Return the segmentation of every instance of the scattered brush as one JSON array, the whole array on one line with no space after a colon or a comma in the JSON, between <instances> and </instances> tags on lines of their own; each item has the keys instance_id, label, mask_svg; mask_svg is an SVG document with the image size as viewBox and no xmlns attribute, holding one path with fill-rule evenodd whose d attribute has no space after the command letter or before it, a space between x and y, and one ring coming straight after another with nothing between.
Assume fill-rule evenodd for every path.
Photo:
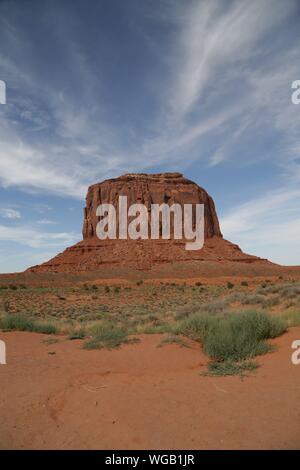
<instances>
[{"instance_id":1,"label":"scattered brush","mask_svg":"<svg viewBox=\"0 0 300 470\"><path fill-rule=\"evenodd\" d=\"M256 305L260 304L263 308L270 308L280 303L280 297L277 295L272 295L270 298L265 295L257 293L258 294L250 294L236 293L231 297L231 301L236 301L242 304L243 305ZM265 290L264 288L264 294L266 294Z\"/></svg>"},{"instance_id":2,"label":"scattered brush","mask_svg":"<svg viewBox=\"0 0 300 470\"><path fill-rule=\"evenodd\" d=\"M270 298L265 298L262 302L262 307L265 308L270 308L279 304L280 302L280 297L276 295L277 296L268 297Z\"/></svg>"},{"instance_id":3,"label":"scattered brush","mask_svg":"<svg viewBox=\"0 0 300 470\"><path fill-rule=\"evenodd\" d=\"M222 312L229 306L230 302L230 298L228 297L205 303L204 303L200 305L200 311L205 314L215 315L220 313Z\"/></svg>"},{"instance_id":4,"label":"scattered brush","mask_svg":"<svg viewBox=\"0 0 300 470\"><path fill-rule=\"evenodd\" d=\"M230 298L228 297L205 303L198 303L188 304L178 308L176 311L175 318L178 320L183 319L190 316L195 314L204 315L210 314L211 315L215 315L223 312L227 308L230 303Z\"/></svg>"},{"instance_id":5,"label":"scattered brush","mask_svg":"<svg viewBox=\"0 0 300 470\"><path fill-rule=\"evenodd\" d=\"M200 309L200 304L198 303L192 303L176 308L175 313L175 319L179 320L182 319L183 319L191 315L192 314L198 313Z\"/></svg>"},{"instance_id":6,"label":"scattered brush","mask_svg":"<svg viewBox=\"0 0 300 470\"><path fill-rule=\"evenodd\" d=\"M258 368L257 362L250 360L239 362L230 361L218 362L211 362L208 366L208 372L204 373L203 375L219 376L238 375L242 377L248 375L249 372L252 372Z\"/></svg>"},{"instance_id":7,"label":"scattered brush","mask_svg":"<svg viewBox=\"0 0 300 470\"><path fill-rule=\"evenodd\" d=\"M278 294L282 297L288 299L292 299L298 297L300 294L300 284L292 282L293 283L283 283L272 285L266 285L262 288L258 288L257 292L265 295L268 294Z\"/></svg>"},{"instance_id":8,"label":"scattered brush","mask_svg":"<svg viewBox=\"0 0 300 470\"><path fill-rule=\"evenodd\" d=\"M44 340L43 339L43 343L47 344L48 345L56 344L60 341L58 339L54 338L48 338Z\"/></svg>"},{"instance_id":9,"label":"scattered brush","mask_svg":"<svg viewBox=\"0 0 300 470\"><path fill-rule=\"evenodd\" d=\"M296 285L289 285L281 290L280 292L281 296L287 299L293 299L299 296L300 296L300 287Z\"/></svg>"},{"instance_id":10,"label":"scattered brush","mask_svg":"<svg viewBox=\"0 0 300 470\"><path fill-rule=\"evenodd\" d=\"M178 344L183 347L189 347L188 343L181 337L173 333L169 333L164 337L162 339L158 346L159 347L163 346L163 345L175 343Z\"/></svg>"},{"instance_id":11,"label":"scattered brush","mask_svg":"<svg viewBox=\"0 0 300 470\"><path fill-rule=\"evenodd\" d=\"M243 293L239 292L239 293L232 294L229 299L231 303L234 302L238 302L242 304L243 305L254 305L258 304L263 303L265 299L265 295L255 294L251 294Z\"/></svg>"},{"instance_id":12,"label":"scattered brush","mask_svg":"<svg viewBox=\"0 0 300 470\"><path fill-rule=\"evenodd\" d=\"M147 325L142 327L138 327L136 331L139 334L163 334L169 332L173 329L170 324L164 323L160 323L162 324L155 324Z\"/></svg>"}]
</instances>

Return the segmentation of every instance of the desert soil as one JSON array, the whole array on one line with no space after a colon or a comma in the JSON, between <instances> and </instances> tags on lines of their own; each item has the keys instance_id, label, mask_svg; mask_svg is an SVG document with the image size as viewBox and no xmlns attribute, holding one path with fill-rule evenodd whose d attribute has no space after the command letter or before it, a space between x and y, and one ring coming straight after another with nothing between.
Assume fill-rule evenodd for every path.
<instances>
[{"instance_id":1,"label":"desert soil","mask_svg":"<svg viewBox=\"0 0 300 470\"><path fill-rule=\"evenodd\" d=\"M0 333L0 338L7 343L7 365L0 365L1 394L0 399L0 449L9 449L201 449L300 449L300 367L291 363L291 341L300 338L300 327L296 327L274 341L279 350L259 358L260 368L248 377L210 377L201 375L206 369L208 358L203 354L199 345L190 341L190 349L176 344L168 344L158 348L162 337L158 335L140 336L140 343L125 345L116 350L83 350L81 340L68 341L64 336L57 336L58 342L51 344L44 335L25 332Z\"/></svg>"}]
</instances>

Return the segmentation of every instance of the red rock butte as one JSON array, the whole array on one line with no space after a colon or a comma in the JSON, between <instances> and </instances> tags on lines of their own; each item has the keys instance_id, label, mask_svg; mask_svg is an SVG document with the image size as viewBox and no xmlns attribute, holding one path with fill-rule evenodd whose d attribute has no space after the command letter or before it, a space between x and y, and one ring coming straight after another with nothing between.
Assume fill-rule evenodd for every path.
<instances>
[{"instance_id":1,"label":"red rock butte","mask_svg":"<svg viewBox=\"0 0 300 470\"><path fill-rule=\"evenodd\" d=\"M29 268L29 272L73 272L99 270L112 267L125 266L143 270L147 270L158 264L179 262L198 261L210 261L220 262L225 261L251 263L265 262L265 260L243 253L238 246L224 239L221 232L213 199L205 190L179 173L161 173L157 174L131 173L94 184L88 188L84 211L83 232L83 240L67 249L50 260L40 265ZM101 240L96 236L96 228L99 218L96 214L96 210L99 205L105 203L112 203L117 209L119 196L127 196L128 206L135 203L142 203L150 210L151 204L159 204L166 203L170 206L174 203L182 204L204 204L204 233L205 241L202 249L189 251L185 249L186 240L165 239L130 240L111 239ZM117 217L118 228L118 211L116 211Z\"/></svg>"}]
</instances>

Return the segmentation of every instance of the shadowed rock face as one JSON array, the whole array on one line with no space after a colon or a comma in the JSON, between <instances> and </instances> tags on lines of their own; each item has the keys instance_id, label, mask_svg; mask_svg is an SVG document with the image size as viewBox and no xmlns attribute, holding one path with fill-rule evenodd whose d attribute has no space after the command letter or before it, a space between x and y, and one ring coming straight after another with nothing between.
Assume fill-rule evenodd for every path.
<instances>
[{"instance_id":1,"label":"shadowed rock face","mask_svg":"<svg viewBox=\"0 0 300 470\"><path fill-rule=\"evenodd\" d=\"M96 210L99 204L108 203L113 204L117 209L119 196L127 196L128 206L137 203L143 204L150 210L151 204L159 204L166 203L170 205L177 203L183 207L184 204L204 204L205 216L205 238L210 238L214 236L222 237L216 212L213 200L204 189L191 181L185 178L179 173L163 173L159 174L126 174L118 178L107 180L101 183L95 184L89 187L86 199L86 207L84 210L83 235L83 239L86 240L96 237L96 226L99 219L96 215ZM117 212L117 227L118 225L118 210Z\"/></svg>"},{"instance_id":2,"label":"shadowed rock face","mask_svg":"<svg viewBox=\"0 0 300 470\"><path fill-rule=\"evenodd\" d=\"M194 261L198 262L205 261L218 263L227 261L249 263L265 261L243 253L237 245L223 239L220 229L218 219L213 201L206 191L193 182L185 178L179 173L163 173L161 174L126 174L118 178L111 179L90 186L88 190L84 212L83 233L83 240L75 245L70 247L47 262L29 269L30 272L66 272L89 271L107 268L126 267L146 270L163 263L177 263ZM169 239L126 240L114 239L100 240L96 235L96 227L99 219L96 215L96 210L99 204L110 203L118 207L119 196L127 196L128 208L131 204L141 203L150 208L150 204L159 204L166 203L170 205L174 203L182 204L204 204L204 234L205 242L202 249L189 251L185 249L185 240ZM171 236L173 231L171 222Z\"/></svg>"}]
</instances>

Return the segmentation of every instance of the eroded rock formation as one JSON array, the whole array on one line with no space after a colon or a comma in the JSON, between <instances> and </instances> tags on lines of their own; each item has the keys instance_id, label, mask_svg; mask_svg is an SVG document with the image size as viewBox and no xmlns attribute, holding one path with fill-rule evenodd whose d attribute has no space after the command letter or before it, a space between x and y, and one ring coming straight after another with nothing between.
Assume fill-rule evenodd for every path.
<instances>
[{"instance_id":1,"label":"eroded rock formation","mask_svg":"<svg viewBox=\"0 0 300 470\"><path fill-rule=\"evenodd\" d=\"M183 207L184 204L204 204L205 212L205 238L210 238L214 236L222 237L213 200L204 189L191 181L185 178L179 173L165 173L161 174L126 174L118 178L106 180L105 182L95 184L89 187L86 199L86 208L84 209L83 238L85 240L96 238L96 226L99 219L96 215L96 210L99 204L110 203L117 208L119 196L127 196L128 206L136 203L140 203L145 205L150 212L150 204L159 204L166 203L170 205L177 203ZM118 210L117 212L117 226L118 224Z\"/></svg>"},{"instance_id":2,"label":"eroded rock formation","mask_svg":"<svg viewBox=\"0 0 300 470\"><path fill-rule=\"evenodd\" d=\"M88 188L84 212L83 233L83 240L75 245L69 248L44 264L30 268L31 272L64 271L68 272L94 270L109 267L126 266L141 269L149 269L156 264L163 263L194 261L233 261L251 263L261 259L243 253L239 247L223 239L213 200L204 189L184 177L179 173L161 173L159 174L128 174L93 185ZM96 234L96 228L99 218L96 214L96 210L99 204L110 203L117 207L119 196L127 196L128 206L135 203L142 203L149 209L152 204L159 204L166 203L170 205L177 203L181 205L203 203L204 207L205 222L204 226L205 244L201 250L189 251L185 249L185 240L151 240L129 240L112 239L100 240Z\"/></svg>"}]
</instances>

